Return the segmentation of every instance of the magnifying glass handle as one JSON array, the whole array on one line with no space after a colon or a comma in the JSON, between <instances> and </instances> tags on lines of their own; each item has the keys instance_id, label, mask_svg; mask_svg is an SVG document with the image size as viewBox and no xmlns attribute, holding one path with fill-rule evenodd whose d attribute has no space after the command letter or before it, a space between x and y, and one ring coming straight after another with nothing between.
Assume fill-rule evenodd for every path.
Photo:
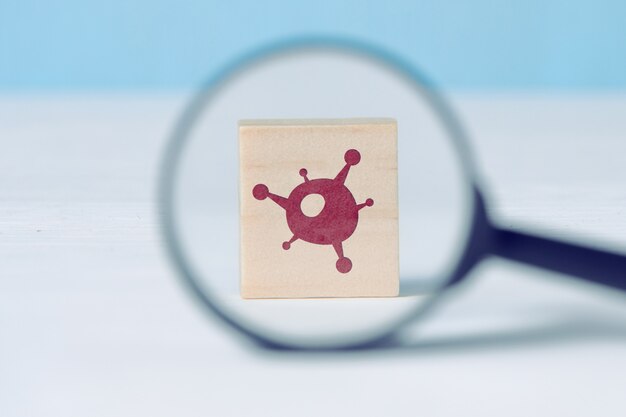
<instances>
[{"instance_id":1,"label":"magnifying glass handle","mask_svg":"<svg viewBox=\"0 0 626 417\"><path fill-rule=\"evenodd\" d=\"M544 237L536 236L519 231L503 230L495 230L496 241L492 250L494 255L510 260L535 266L545 269L570 275L589 281L626 291L626 255L619 254Z\"/></svg>"}]
</instances>

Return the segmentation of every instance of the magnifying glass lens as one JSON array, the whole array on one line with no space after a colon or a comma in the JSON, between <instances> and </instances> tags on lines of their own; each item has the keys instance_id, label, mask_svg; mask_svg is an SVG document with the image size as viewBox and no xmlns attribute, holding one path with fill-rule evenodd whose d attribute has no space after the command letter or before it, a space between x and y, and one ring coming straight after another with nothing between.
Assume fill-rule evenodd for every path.
<instances>
[{"instance_id":1,"label":"magnifying glass lens","mask_svg":"<svg viewBox=\"0 0 626 417\"><path fill-rule=\"evenodd\" d=\"M189 279L210 303L232 321L254 333L277 342L302 346L321 346L359 343L381 334L417 311L439 293L457 261L467 237L471 203L469 183L461 158L446 122L433 106L429 90L389 61L366 52L334 47L305 47L275 51L241 65L203 92L185 128L173 178L172 209L173 239ZM398 162L400 293L399 297L379 298L249 299L240 296L240 238L238 122L245 119L395 118L398 130ZM285 228L285 241L292 235L284 222L275 226ZM295 170L296 182L302 181Z\"/></svg>"}]
</instances>

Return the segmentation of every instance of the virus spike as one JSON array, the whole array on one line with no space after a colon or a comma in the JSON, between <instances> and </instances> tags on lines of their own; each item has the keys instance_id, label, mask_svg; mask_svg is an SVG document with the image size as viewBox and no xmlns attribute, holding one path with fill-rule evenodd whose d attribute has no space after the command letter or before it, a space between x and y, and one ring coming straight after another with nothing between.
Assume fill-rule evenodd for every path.
<instances>
[{"instance_id":1,"label":"virus spike","mask_svg":"<svg viewBox=\"0 0 626 417\"><path fill-rule=\"evenodd\" d=\"M374 202L374 200L370 198L368 198L364 203L360 204L357 205L357 210L359 210L365 207L366 206L370 207L373 206Z\"/></svg>"},{"instance_id":2,"label":"virus spike","mask_svg":"<svg viewBox=\"0 0 626 417\"><path fill-rule=\"evenodd\" d=\"M285 250L289 250L291 246L291 245L294 241L298 240L298 237L294 235L289 241L287 241L283 242L282 247Z\"/></svg>"},{"instance_id":3,"label":"virus spike","mask_svg":"<svg viewBox=\"0 0 626 417\"><path fill-rule=\"evenodd\" d=\"M299 174L304 178L305 182L309 182L309 180L307 176L308 172L305 168L301 168L303 169L300 169Z\"/></svg>"},{"instance_id":4,"label":"virus spike","mask_svg":"<svg viewBox=\"0 0 626 417\"><path fill-rule=\"evenodd\" d=\"M350 259L344 256L343 253L342 242L341 241L337 242L333 242L332 244L338 256L338 259L336 263L336 269L341 273L346 273L350 271L352 267L352 263Z\"/></svg>"},{"instance_id":5,"label":"virus spike","mask_svg":"<svg viewBox=\"0 0 626 417\"><path fill-rule=\"evenodd\" d=\"M257 184L253 189L253 196L258 200L263 200L268 197L281 207L286 210L289 208L289 203L288 199L278 195L269 192L268 187L264 184Z\"/></svg>"},{"instance_id":6,"label":"virus spike","mask_svg":"<svg viewBox=\"0 0 626 417\"><path fill-rule=\"evenodd\" d=\"M346 164L337 175L335 178L335 181L338 181L343 184L345 181L349 172L350 167L358 164L361 157L359 152L354 149L349 149L344 155L344 159Z\"/></svg>"},{"instance_id":7,"label":"virus spike","mask_svg":"<svg viewBox=\"0 0 626 417\"><path fill-rule=\"evenodd\" d=\"M334 249L340 259L344 257L343 252L342 242L333 242L332 244Z\"/></svg>"}]
</instances>

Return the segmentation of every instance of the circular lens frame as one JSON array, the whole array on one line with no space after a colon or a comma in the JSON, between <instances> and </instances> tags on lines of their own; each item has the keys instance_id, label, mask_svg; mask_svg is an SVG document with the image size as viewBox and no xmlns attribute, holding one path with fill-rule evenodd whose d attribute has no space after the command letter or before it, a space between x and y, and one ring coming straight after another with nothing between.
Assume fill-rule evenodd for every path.
<instances>
[{"instance_id":1,"label":"circular lens frame","mask_svg":"<svg viewBox=\"0 0 626 417\"><path fill-rule=\"evenodd\" d=\"M440 298L446 288L460 280L459 271L465 269L475 226L478 206L476 201L470 202L469 207L473 212L468 214L465 233L465 241L459 254L457 264L452 268L449 277L441 283L433 296L426 302L418 305L388 327L361 340L326 344L322 346L283 340L260 331L252 325L232 316L216 302L210 291L200 284L201 280L194 271L183 249L177 225L175 197L181 157L190 136L191 130L201 116L204 108L218 92L223 83L236 73L269 56L301 49L322 48L360 54L381 62L409 80L415 87L417 93L427 102L445 130L456 152L471 191L469 197L476 200L478 196L477 175L464 129L447 102L425 74L403 59L381 48L355 40L335 37L307 37L290 39L263 46L243 55L208 78L182 112L172 132L163 157L159 180L158 199L161 228L167 252L184 285L201 305L232 328L264 346L286 349L321 349L328 350L373 347L384 343L401 328L430 310Z\"/></svg>"}]
</instances>

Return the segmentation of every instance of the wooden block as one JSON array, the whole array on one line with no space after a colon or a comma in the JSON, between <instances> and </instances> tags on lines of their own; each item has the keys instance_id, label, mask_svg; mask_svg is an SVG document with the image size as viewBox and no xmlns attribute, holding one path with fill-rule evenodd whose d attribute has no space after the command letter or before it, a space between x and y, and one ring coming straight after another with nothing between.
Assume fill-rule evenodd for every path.
<instances>
[{"instance_id":1,"label":"wooden block","mask_svg":"<svg viewBox=\"0 0 626 417\"><path fill-rule=\"evenodd\" d=\"M391 119L333 119L329 120L257 120L241 121L239 127L240 167L241 297L246 298L370 297L398 296L399 288L397 179L397 123Z\"/></svg>"}]
</instances>

